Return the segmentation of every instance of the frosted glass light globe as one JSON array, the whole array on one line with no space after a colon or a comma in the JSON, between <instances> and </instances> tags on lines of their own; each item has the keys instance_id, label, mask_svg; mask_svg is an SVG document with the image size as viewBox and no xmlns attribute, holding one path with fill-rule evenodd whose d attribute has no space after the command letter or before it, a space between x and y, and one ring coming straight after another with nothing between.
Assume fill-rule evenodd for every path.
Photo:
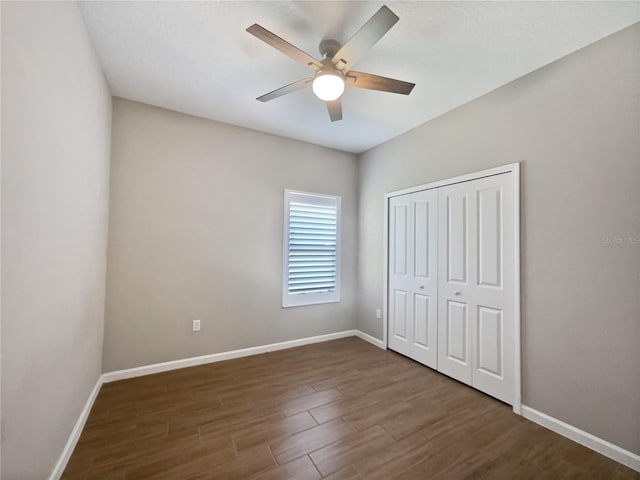
<instances>
[{"instance_id":1,"label":"frosted glass light globe","mask_svg":"<svg viewBox=\"0 0 640 480\"><path fill-rule=\"evenodd\" d=\"M344 81L342 77L336 74L330 73L318 75L313 81L312 88L315 95L323 101L332 101L338 99L344 91Z\"/></svg>"}]
</instances>

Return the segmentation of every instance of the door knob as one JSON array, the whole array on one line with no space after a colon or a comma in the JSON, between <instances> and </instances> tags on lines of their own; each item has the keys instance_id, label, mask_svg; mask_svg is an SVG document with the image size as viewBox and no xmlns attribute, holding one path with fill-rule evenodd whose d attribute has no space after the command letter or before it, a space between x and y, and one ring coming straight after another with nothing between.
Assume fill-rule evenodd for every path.
<instances>
[{"instance_id":1,"label":"door knob","mask_svg":"<svg viewBox=\"0 0 640 480\"><path fill-rule=\"evenodd\" d=\"M422 285L418 288L423 289L424 289L424 285L423 287Z\"/></svg>"},{"instance_id":2,"label":"door knob","mask_svg":"<svg viewBox=\"0 0 640 480\"><path fill-rule=\"evenodd\" d=\"M461 292L460 291L456 291L454 294L457 296L461 295Z\"/></svg>"}]
</instances>

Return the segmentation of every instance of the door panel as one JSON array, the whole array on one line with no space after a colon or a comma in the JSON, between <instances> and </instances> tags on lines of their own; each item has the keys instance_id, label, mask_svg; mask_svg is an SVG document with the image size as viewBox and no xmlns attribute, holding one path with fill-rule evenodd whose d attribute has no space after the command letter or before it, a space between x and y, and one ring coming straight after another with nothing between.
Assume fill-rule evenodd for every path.
<instances>
[{"instance_id":1,"label":"door panel","mask_svg":"<svg viewBox=\"0 0 640 480\"><path fill-rule=\"evenodd\" d=\"M428 201L414 199L413 205L414 207L414 216L413 214L415 228L414 261L414 273L415 277L428 279L430 275L429 268L429 208L430 206Z\"/></svg>"},{"instance_id":2,"label":"door panel","mask_svg":"<svg viewBox=\"0 0 640 480\"><path fill-rule=\"evenodd\" d=\"M433 368L437 366L437 239L437 191L432 190L395 197L389 200L389 307L389 348L405 355Z\"/></svg>"},{"instance_id":3,"label":"door panel","mask_svg":"<svg viewBox=\"0 0 640 480\"><path fill-rule=\"evenodd\" d=\"M388 314L389 348L410 357L413 331L413 306L411 301L412 281L412 276L409 271L413 266L413 262L409 257L412 253L411 249L412 227L410 220L411 200L410 195L390 198L389 211L389 279Z\"/></svg>"},{"instance_id":4,"label":"door panel","mask_svg":"<svg viewBox=\"0 0 640 480\"><path fill-rule=\"evenodd\" d=\"M514 199L513 183L511 174L503 174L472 181L471 201L476 205L470 205L477 213L477 241L472 245L471 254L477 257L477 272L474 276L473 315L471 327L473 342L473 386L507 403L512 404L515 396L515 323L516 319L515 304L515 273L514 254L515 250Z\"/></svg>"},{"instance_id":5,"label":"door panel","mask_svg":"<svg viewBox=\"0 0 640 480\"><path fill-rule=\"evenodd\" d=\"M446 354L447 358L455 360L467 367L468 364L468 356L467 352L468 348L467 334L468 330L467 305L459 302L449 301L447 311L447 345Z\"/></svg>"},{"instance_id":6,"label":"door panel","mask_svg":"<svg viewBox=\"0 0 640 480\"><path fill-rule=\"evenodd\" d=\"M439 347L438 370L508 403L513 403L515 388L515 337L515 299L514 284L515 278L514 255L513 194L511 174L502 174L439 188L439 241L441 258L446 258L446 268L441 267L438 291L439 316L438 323ZM462 304L466 305L464 318ZM461 319L466 318L465 328Z\"/></svg>"},{"instance_id":7,"label":"door panel","mask_svg":"<svg viewBox=\"0 0 640 480\"><path fill-rule=\"evenodd\" d=\"M439 333L441 340L438 347L439 349L438 370L463 382L469 384L471 383L471 364L469 356L469 327L468 308L467 304L461 302L449 300L445 304L444 308L446 316L439 326Z\"/></svg>"},{"instance_id":8,"label":"door panel","mask_svg":"<svg viewBox=\"0 0 640 480\"><path fill-rule=\"evenodd\" d=\"M465 191L460 191L446 196L446 207L447 239L446 260L448 268L447 271L447 278L449 282L466 283L467 279L467 244L468 240L467 235L468 226L467 221L467 196Z\"/></svg>"},{"instance_id":9,"label":"door panel","mask_svg":"<svg viewBox=\"0 0 640 480\"><path fill-rule=\"evenodd\" d=\"M478 354L478 362L477 369L496 376L502 379L503 367L503 355L502 350L503 344L502 333L503 329L502 320L502 311L490 308L479 306L477 315L478 321L477 350Z\"/></svg>"},{"instance_id":10,"label":"door panel","mask_svg":"<svg viewBox=\"0 0 640 480\"><path fill-rule=\"evenodd\" d=\"M429 317L429 297L427 296L415 293L414 298L414 344L424 348L429 348L429 331L428 327Z\"/></svg>"},{"instance_id":11,"label":"door panel","mask_svg":"<svg viewBox=\"0 0 640 480\"><path fill-rule=\"evenodd\" d=\"M407 255L409 235L408 228L408 212L410 205L404 204L406 205L396 205L394 208L394 223L393 228L395 240L394 257L394 273L397 275L407 275Z\"/></svg>"},{"instance_id":12,"label":"door panel","mask_svg":"<svg viewBox=\"0 0 640 480\"><path fill-rule=\"evenodd\" d=\"M501 220L502 202L502 191L500 187L496 187L478 191L478 285L498 287L501 288L502 272L502 253L501 232L502 224Z\"/></svg>"},{"instance_id":13,"label":"door panel","mask_svg":"<svg viewBox=\"0 0 640 480\"><path fill-rule=\"evenodd\" d=\"M397 290L394 291L393 302L394 320L395 318L393 334L400 339L407 340L407 291Z\"/></svg>"},{"instance_id":14,"label":"door panel","mask_svg":"<svg viewBox=\"0 0 640 480\"><path fill-rule=\"evenodd\" d=\"M413 275L412 282L413 304L413 321L414 335L412 341L411 358L416 360L432 368L437 368L437 226L437 190L426 190L411 195L413 217Z\"/></svg>"},{"instance_id":15,"label":"door panel","mask_svg":"<svg viewBox=\"0 0 640 480\"><path fill-rule=\"evenodd\" d=\"M473 215L468 215L469 195L468 188L464 183L438 188L438 233L439 255L438 296L438 370L466 384L471 384L472 376L471 350L469 344L471 313L469 307L472 290L468 283L470 266L469 257L469 234Z\"/></svg>"}]
</instances>

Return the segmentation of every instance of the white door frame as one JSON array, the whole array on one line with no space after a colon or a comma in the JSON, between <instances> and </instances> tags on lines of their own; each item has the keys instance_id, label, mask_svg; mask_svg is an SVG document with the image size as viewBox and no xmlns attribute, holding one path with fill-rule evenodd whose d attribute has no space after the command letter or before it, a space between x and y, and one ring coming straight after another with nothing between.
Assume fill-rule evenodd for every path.
<instances>
[{"instance_id":1,"label":"white door frame","mask_svg":"<svg viewBox=\"0 0 640 480\"><path fill-rule=\"evenodd\" d=\"M506 173L512 173L514 192L514 237L515 297L515 387L513 407L514 413L521 415L521 318L520 295L520 163L516 162L511 164L432 182L426 184L386 193L384 197L383 246L384 252L383 303L382 315L383 331L383 347L388 349L388 243L389 227L388 223L389 207L389 199L397 196L440 187Z\"/></svg>"}]
</instances>

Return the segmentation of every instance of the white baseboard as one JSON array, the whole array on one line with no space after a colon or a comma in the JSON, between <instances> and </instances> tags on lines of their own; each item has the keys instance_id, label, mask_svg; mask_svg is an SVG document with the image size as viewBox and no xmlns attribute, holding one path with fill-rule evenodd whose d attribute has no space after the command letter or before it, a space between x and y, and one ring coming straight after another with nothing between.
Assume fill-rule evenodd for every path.
<instances>
[{"instance_id":1,"label":"white baseboard","mask_svg":"<svg viewBox=\"0 0 640 480\"><path fill-rule=\"evenodd\" d=\"M376 346L382 349L386 349L386 348L382 340L376 338L360 330L355 330L355 335L363 340Z\"/></svg>"},{"instance_id":2,"label":"white baseboard","mask_svg":"<svg viewBox=\"0 0 640 480\"><path fill-rule=\"evenodd\" d=\"M63 473L72 454L79 439L85 424L102 385L103 383L103 377L102 375L97 379L96 383L87 400L60 456L48 480L59 480Z\"/></svg>"},{"instance_id":3,"label":"white baseboard","mask_svg":"<svg viewBox=\"0 0 640 480\"><path fill-rule=\"evenodd\" d=\"M183 368L217 362L269 352L338 339L353 336L360 336L357 329L344 331L276 343L224 352L182 359L127 369L110 372L103 374L103 381L105 383L152 374Z\"/></svg>"},{"instance_id":4,"label":"white baseboard","mask_svg":"<svg viewBox=\"0 0 640 480\"><path fill-rule=\"evenodd\" d=\"M596 436L548 415L538 411L530 407L522 405L522 415L526 418L540 425L574 441L634 470L640 472L640 455L633 453Z\"/></svg>"}]
</instances>

